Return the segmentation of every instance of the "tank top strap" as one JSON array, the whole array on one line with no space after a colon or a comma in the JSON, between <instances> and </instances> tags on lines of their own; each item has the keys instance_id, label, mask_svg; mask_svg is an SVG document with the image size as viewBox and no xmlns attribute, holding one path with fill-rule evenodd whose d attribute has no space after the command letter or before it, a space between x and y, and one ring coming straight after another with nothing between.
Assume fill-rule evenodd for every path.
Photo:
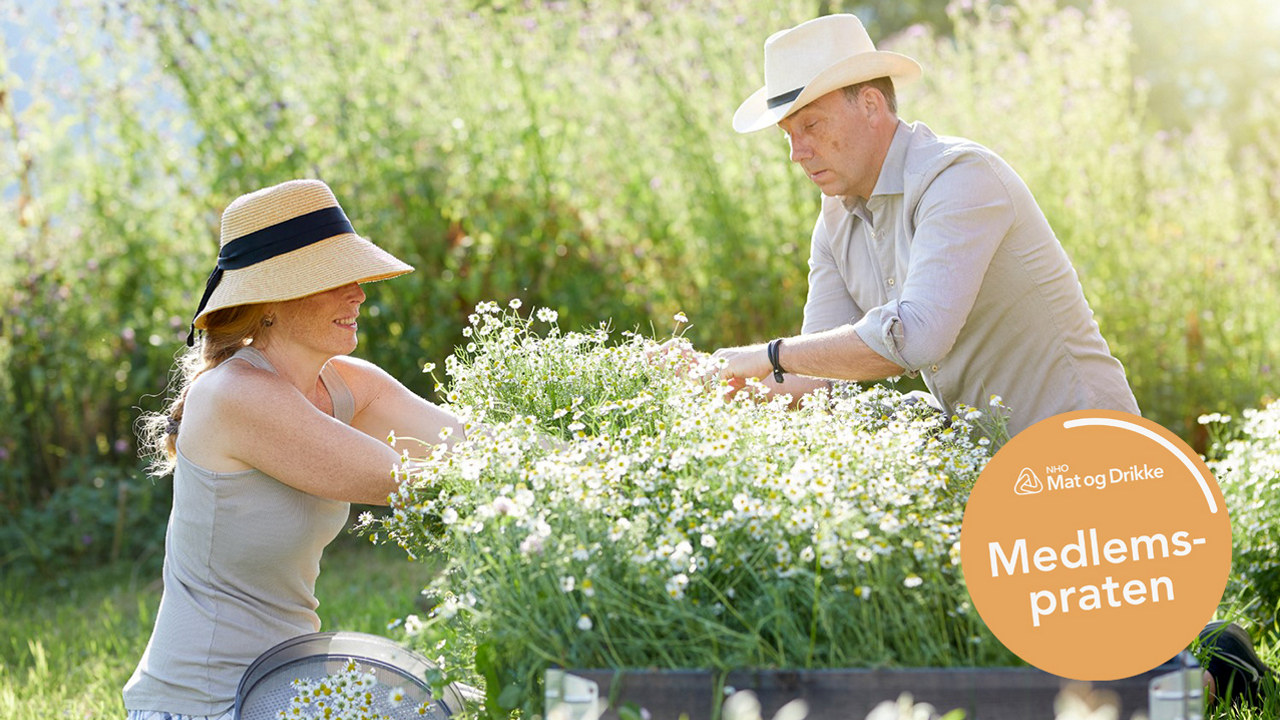
<instances>
[{"instance_id":1,"label":"tank top strap","mask_svg":"<svg viewBox=\"0 0 1280 720\"><path fill-rule=\"evenodd\" d=\"M354 416L354 397L349 387L331 362L325 364L321 371L320 378L329 393L333 409L333 417L350 426ZM278 374L271 362L259 349L247 345L232 356L246 361L257 368Z\"/></svg>"},{"instance_id":2,"label":"tank top strap","mask_svg":"<svg viewBox=\"0 0 1280 720\"><path fill-rule=\"evenodd\" d=\"M327 362L321 370L321 379L329 393L333 408L333 416L345 424L351 425L354 415L354 397L348 385L332 362Z\"/></svg>"},{"instance_id":3,"label":"tank top strap","mask_svg":"<svg viewBox=\"0 0 1280 720\"><path fill-rule=\"evenodd\" d=\"M232 357L232 359L241 359L260 369L272 372L278 374L274 366L262 352L256 348L251 346L245 346L237 351Z\"/></svg>"}]
</instances>

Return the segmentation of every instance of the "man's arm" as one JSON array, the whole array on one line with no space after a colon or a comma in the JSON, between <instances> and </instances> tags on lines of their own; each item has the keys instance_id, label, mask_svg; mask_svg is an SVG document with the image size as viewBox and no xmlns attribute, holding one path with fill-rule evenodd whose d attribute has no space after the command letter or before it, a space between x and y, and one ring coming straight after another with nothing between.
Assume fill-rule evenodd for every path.
<instances>
[{"instance_id":1,"label":"man's arm","mask_svg":"<svg viewBox=\"0 0 1280 720\"><path fill-rule=\"evenodd\" d=\"M784 338L779 348L779 363L787 374L784 383L777 386L776 391L800 394L827 384L810 382L817 378L863 381L873 381L901 375L904 369L871 349L854 330L851 325L844 325L827 331ZM721 377L729 380L751 378L772 378L773 368L768 358L766 343L748 346L717 350L712 357L725 359L726 364L720 371ZM801 375L809 378L795 378L794 389L788 386L792 381L791 375Z\"/></svg>"},{"instance_id":2,"label":"man's arm","mask_svg":"<svg viewBox=\"0 0 1280 720\"><path fill-rule=\"evenodd\" d=\"M832 225L852 221L848 214L835 206L839 199L823 197L823 209L812 232L808 280L809 288L805 306L802 334L784 340L786 360L781 363L786 372L782 383L774 380L764 344L717 350L713 357L726 359L729 363L721 372L721 376L740 388L742 380L749 377L759 378L773 394L790 393L795 401L819 388L830 388L830 379L879 379L902 374L902 369L871 350L853 330L851 323L857 322L864 314L854 301L835 260L831 246ZM801 355L793 358L797 346Z\"/></svg>"},{"instance_id":3,"label":"man's arm","mask_svg":"<svg viewBox=\"0 0 1280 720\"><path fill-rule=\"evenodd\" d=\"M1017 219L1017 207L994 159L970 153L954 159L927 186L914 210L916 226L910 240L910 255L905 278L901 279L899 296L869 310L852 324L869 348L909 371L919 371L942 362L952 349L985 283L992 259ZM999 318L981 318L980 322L996 322Z\"/></svg>"}]
</instances>

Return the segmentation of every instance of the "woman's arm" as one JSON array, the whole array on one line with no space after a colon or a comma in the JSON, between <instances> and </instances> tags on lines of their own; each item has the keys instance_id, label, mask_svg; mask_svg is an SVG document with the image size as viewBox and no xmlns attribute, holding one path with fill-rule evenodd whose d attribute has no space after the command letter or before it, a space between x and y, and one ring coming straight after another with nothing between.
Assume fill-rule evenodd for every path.
<instances>
[{"instance_id":1,"label":"woman's arm","mask_svg":"<svg viewBox=\"0 0 1280 720\"><path fill-rule=\"evenodd\" d=\"M449 428L448 436L443 442L450 446L464 438L464 426L459 418L422 398L379 367L369 362L349 357L339 357L332 361L352 389L356 404L356 410L352 425L369 436L384 441L394 433L396 452L408 451L412 455L421 453L423 448L414 440L435 444L442 442L441 432Z\"/></svg>"},{"instance_id":2,"label":"woman's arm","mask_svg":"<svg viewBox=\"0 0 1280 720\"><path fill-rule=\"evenodd\" d=\"M298 490L329 499L383 505L398 486L392 472L399 467L399 454L385 443L322 412L297 389L273 373L235 363L215 374L209 374L191 389L179 439L181 450L194 462L217 472L253 467Z\"/></svg>"}]
</instances>

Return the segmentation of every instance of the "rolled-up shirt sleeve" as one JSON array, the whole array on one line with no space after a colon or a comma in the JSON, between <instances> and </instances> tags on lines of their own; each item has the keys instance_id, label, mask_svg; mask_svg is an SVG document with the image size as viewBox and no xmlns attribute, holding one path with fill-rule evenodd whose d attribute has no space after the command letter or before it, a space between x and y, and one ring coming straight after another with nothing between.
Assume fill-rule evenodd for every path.
<instances>
[{"instance_id":1,"label":"rolled-up shirt sleeve","mask_svg":"<svg viewBox=\"0 0 1280 720\"><path fill-rule=\"evenodd\" d=\"M835 261L831 245L831 236L821 215L813 231L809 261L808 289L801 334L811 334L854 323L862 317L863 313L851 296L845 281Z\"/></svg>"},{"instance_id":2,"label":"rolled-up shirt sleeve","mask_svg":"<svg viewBox=\"0 0 1280 720\"><path fill-rule=\"evenodd\" d=\"M966 153L942 170L922 194L914 212L915 231L911 242L908 269L898 298L868 310L854 325L855 331L871 349L913 373L940 362L949 353L975 302L991 259L1016 219L1015 203L997 171L980 155Z\"/></svg>"}]
</instances>

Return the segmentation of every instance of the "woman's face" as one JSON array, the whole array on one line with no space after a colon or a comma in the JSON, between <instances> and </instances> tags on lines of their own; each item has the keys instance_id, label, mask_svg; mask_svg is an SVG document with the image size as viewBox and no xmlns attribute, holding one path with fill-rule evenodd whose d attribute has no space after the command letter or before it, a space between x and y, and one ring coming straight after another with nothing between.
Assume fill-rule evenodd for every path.
<instances>
[{"instance_id":1,"label":"woman's face","mask_svg":"<svg viewBox=\"0 0 1280 720\"><path fill-rule=\"evenodd\" d=\"M270 330L270 343L291 342L330 356L350 354L357 345L357 319L361 305L367 297L358 283L351 283L334 289L297 299L274 304L268 315L274 313L275 318Z\"/></svg>"}]
</instances>

